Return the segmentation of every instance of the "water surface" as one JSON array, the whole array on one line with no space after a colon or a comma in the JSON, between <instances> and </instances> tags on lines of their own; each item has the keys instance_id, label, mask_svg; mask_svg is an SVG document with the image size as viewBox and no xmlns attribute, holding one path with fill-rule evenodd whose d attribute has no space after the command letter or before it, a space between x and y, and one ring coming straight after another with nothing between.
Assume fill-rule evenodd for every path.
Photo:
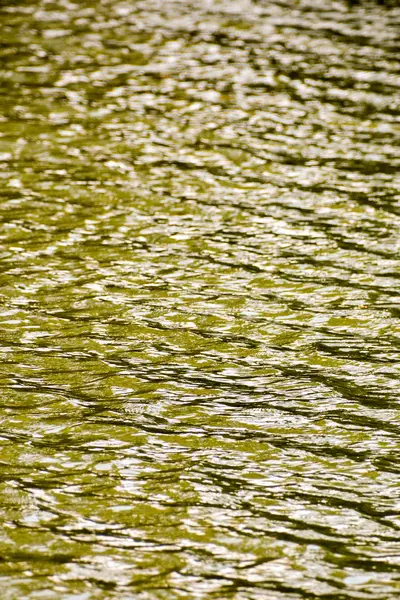
<instances>
[{"instance_id":1,"label":"water surface","mask_svg":"<svg viewBox=\"0 0 400 600\"><path fill-rule=\"evenodd\" d=\"M0 587L2 600L313 600L395 600L400 592L399 386L400 346L400 8L367 4L352 6L338 0L167 0L54 2L5 0L1 4L0 85L0 218L1 492Z\"/></svg>"}]
</instances>

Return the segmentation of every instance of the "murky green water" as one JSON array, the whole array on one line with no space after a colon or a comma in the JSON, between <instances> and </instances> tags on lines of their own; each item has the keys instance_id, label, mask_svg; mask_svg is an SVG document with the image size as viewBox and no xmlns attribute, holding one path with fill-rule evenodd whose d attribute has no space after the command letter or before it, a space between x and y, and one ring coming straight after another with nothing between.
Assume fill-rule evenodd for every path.
<instances>
[{"instance_id":1,"label":"murky green water","mask_svg":"<svg viewBox=\"0 0 400 600\"><path fill-rule=\"evenodd\" d=\"M228 600L395 599L400 592L399 382L400 364L400 9L369 4L351 8L339 0L184 0L18 2L6 0L1 3L0 167L1 185L0 219L1 489L0 587L2 600L160 600Z\"/></svg>"}]
</instances>

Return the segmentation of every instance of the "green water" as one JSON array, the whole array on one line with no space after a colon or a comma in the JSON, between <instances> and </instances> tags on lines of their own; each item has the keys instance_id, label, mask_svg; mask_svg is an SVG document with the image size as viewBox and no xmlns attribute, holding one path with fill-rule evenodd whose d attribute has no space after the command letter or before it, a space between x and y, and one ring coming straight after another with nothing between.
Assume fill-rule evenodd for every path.
<instances>
[{"instance_id":1,"label":"green water","mask_svg":"<svg viewBox=\"0 0 400 600\"><path fill-rule=\"evenodd\" d=\"M400 391L400 8L365 3L351 8L340 0L197 0L3 1L0 6L0 236L1 475L0 600L351 600L393 600L400 595Z\"/></svg>"}]
</instances>

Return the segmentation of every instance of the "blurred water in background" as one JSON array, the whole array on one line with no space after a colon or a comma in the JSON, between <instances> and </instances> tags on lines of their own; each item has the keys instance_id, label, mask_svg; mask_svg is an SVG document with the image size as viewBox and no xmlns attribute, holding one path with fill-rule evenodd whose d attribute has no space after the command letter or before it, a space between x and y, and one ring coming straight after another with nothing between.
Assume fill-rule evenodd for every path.
<instances>
[{"instance_id":1,"label":"blurred water in background","mask_svg":"<svg viewBox=\"0 0 400 600\"><path fill-rule=\"evenodd\" d=\"M0 587L2 600L39 599L202 600L396 599L400 591L399 386L400 330L400 8L364 3L351 7L340 0L258 0L2 1L0 11L0 144L1 490Z\"/></svg>"}]
</instances>

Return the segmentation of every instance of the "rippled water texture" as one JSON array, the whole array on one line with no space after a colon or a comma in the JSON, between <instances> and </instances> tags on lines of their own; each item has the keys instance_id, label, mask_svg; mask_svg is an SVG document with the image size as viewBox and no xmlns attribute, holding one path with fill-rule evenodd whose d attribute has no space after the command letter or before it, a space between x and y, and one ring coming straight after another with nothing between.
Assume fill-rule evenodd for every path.
<instances>
[{"instance_id":1,"label":"rippled water texture","mask_svg":"<svg viewBox=\"0 0 400 600\"><path fill-rule=\"evenodd\" d=\"M0 593L2 600L254 600L345 599L392 600L400 593L399 381L400 353L400 8L324 0L181 0L20 2L7 0L1 4L0 169L1 182L0 227L1 482Z\"/></svg>"}]
</instances>

